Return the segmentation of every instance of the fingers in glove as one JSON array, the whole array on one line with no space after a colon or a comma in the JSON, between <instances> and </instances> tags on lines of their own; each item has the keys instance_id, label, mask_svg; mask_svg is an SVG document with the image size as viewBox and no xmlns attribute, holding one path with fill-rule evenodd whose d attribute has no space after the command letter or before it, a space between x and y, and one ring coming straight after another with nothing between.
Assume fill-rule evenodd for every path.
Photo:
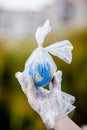
<instances>
[{"instance_id":1,"label":"fingers in glove","mask_svg":"<svg viewBox=\"0 0 87 130\"><path fill-rule=\"evenodd\" d=\"M35 89L33 81L31 77L25 76L27 75L23 72L24 73L18 72L16 73L16 77L18 80L24 93L27 94L29 90L30 93L33 93L34 89Z\"/></svg>"},{"instance_id":2,"label":"fingers in glove","mask_svg":"<svg viewBox=\"0 0 87 130\"><path fill-rule=\"evenodd\" d=\"M57 71L54 76L52 80L49 85L50 92L52 92L55 88L61 90L61 83L62 77L61 79L62 73L61 71Z\"/></svg>"},{"instance_id":3,"label":"fingers in glove","mask_svg":"<svg viewBox=\"0 0 87 130\"><path fill-rule=\"evenodd\" d=\"M62 71L59 70L58 72L57 70L56 77L58 77L59 82L61 83L62 79Z\"/></svg>"},{"instance_id":4,"label":"fingers in glove","mask_svg":"<svg viewBox=\"0 0 87 130\"><path fill-rule=\"evenodd\" d=\"M62 73L61 71L57 71L54 76L52 80L53 87L61 90L61 83L62 77L61 79Z\"/></svg>"},{"instance_id":5,"label":"fingers in glove","mask_svg":"<svg viewBox=\"0 0 87 130\"><path fill-rule=\"evenodd\" d=\"M16 77L18 80L24 93L27 94L28 82L26 77L23 73L19 72L17 72L16 75Z\"/></svg>"}]
</instances>

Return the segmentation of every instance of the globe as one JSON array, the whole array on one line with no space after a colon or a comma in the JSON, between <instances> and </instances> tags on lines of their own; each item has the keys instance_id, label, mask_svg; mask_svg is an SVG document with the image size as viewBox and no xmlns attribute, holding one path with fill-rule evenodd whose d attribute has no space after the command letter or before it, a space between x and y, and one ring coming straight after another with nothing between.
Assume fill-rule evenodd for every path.
<instances>
[{"instance_id":1,"label":"globe","mask_svg":"<svg viewBox=\"0 0 87 130\"><path fill-rule=\"evenodd\" d=\"M48 83L52 80L53 76L51 68L48 62L47 62L43 64L39 64L39 63L35 65L30 65L29 70L29 76L32 77L32 78L34 81L35 86L38 87L42 87L48 85L46 84L50 84Z\"/></svg>"}]
</instances>

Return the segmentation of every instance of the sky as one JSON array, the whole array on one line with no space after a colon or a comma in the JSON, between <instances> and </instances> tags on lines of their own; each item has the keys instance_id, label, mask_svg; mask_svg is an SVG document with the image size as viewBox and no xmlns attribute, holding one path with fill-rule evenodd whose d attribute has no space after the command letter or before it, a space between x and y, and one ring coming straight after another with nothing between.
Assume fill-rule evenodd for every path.
<instances>
[{"instance_id":1,"label":"sky","mask_svg":"<svg viewBox=\"0 0 87 130\"><path fill-rule=\"evenodd\" d=\"M26 10L25 11L27 10L30 11L28 10L33 11L39 11L43 9L44 9L44 7L54 3L55 0L0 0L0 5L3 9L17 11L22 11Z\"/></svg>"}]
</instances>

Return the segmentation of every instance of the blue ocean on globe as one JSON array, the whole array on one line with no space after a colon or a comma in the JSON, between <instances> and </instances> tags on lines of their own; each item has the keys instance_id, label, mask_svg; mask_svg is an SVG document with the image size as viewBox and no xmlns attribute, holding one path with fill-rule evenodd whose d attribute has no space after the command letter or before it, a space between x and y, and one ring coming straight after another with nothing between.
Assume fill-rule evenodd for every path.
<instances>
[{"instance_id":1,"label":"blue ocean on globe","mask_svg":"<svg viewBox=\"0 0 87 130\"><path fill-rule=\"evenodd\" d=\"M50 66L48 62L47 62L43 64L36 64L35 66L31 65L29 68L29 76L31 76L34 81L36 87L42 87L48 85L46 84L50 84L49 83L52 79L53 78L51 68L50 70Z\"/></svg>"}]
</instances>

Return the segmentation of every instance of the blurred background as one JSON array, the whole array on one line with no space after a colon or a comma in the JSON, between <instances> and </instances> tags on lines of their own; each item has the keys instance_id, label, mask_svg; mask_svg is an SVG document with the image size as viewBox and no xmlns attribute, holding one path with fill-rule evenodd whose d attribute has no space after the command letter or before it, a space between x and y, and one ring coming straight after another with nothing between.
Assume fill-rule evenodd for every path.
<instances>
[{"instance_id":1,"label":"blurred background","mask_svg":"<svg viewBox=\"0 0 87 130\"><path fill-rule=\"evenodd\" d=\"M55 57L53 57L57 65L58 69L62 70L63 74L62 86L62 90L76 97L76 103L75 101L76 108L72 120L77 123L81 127L87 124L87 0L32 0L32 2L29 0L0 0L0 130L46 130L45 126L37 113L33 111L31 107L28 104L26 96L24 95L18 82L15 77L15 73L18 71L23 71L25 62L32 52L37 46L35 39L35 32L38 26L42 26L46 19L49 19L51 23L52 29L51 33L47 36L44 43L44 47L54 42L67 39L70 40L74 47L73 54L73 59L71 64L69 65L65 63L59 59Z\"/></svg>"}]
</instances>

